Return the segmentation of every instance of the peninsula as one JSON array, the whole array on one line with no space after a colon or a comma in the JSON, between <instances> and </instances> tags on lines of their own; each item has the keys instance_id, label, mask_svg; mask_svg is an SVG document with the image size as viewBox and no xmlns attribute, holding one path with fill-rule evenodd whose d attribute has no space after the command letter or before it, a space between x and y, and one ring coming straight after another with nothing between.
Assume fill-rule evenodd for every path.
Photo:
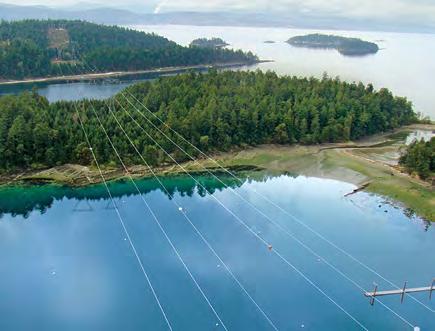
<instances>
[{"instance_id":1,"label":"peninsula","mask_svg":"<svg viewBox=\"0 0 435 331\"><path fill-rule=\"evenodd\" d=\"M151 34L115 26L105 26L82 21L52 20L28 20L14 22L0 21L0 81L17 80L25 80L36 78L60 77L66 75L82 75L100 73L127 72L133 72L172 67L188 67L201 65L228 64L240 63L245 65L257 62L258 58L252 53L214 47L184 47L156 34Z\"/></svg>"},{"instance_id":2,"label":"peninsula","mask_svg":"<svg viewBox=\"0 0 435 331\"><path fill-rule=\"evenodd\" d=\"M237 171L241 169L263 169L280 172L288 171L313 176L324 176L349 181L358 185L370 183L365 189L391 197L428 219L433 220L431 186L425 182L405 174L399 169L369 159L368 151L380 151L385 148L383 138L378 144L358 142L371 136L400 129L404 126L418 122L411 103L404 98L395 96L386 89L374 90L374 86L343 82L337 79L308 79L258 72L219 72L212 70L208 73L189 73L134 85L114 96L110 101L111 109L107 109L106 101L96 100L50 103L44 98L35 93L1 97L0 129L0 184L33 183L57 183L75 186L91 185L99 182L99 176L75 113L80 112L92 146L107 178L119 179L125 176L101 130L101 125L106 127L116 146L123 151L130 173L138 177L148 176L149 172L142 166L142 161L125 139L123 131L118 127L115 117L128 135L135 137L134 142L145 160L161 175L178 173L174 160L185 165L191 172L201 171L176 146L168 142L163 132L192 156L200 159L201 155L181 138L167 130L167 126L175 129L195 146L215 157L227 168ZM156 116L156 122L152 124L139 114L139 109L145 117ZM99 114L100 124L94 112Z\"/></svg>"}]
</instances>

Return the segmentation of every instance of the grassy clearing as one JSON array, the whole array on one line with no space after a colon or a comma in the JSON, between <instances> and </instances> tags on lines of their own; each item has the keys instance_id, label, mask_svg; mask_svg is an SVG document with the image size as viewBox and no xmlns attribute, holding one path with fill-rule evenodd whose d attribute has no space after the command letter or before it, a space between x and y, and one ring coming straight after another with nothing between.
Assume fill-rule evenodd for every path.
<instances>
[{"instance_id":1,"label":"grassy clearing","mask_svg":"<svg viewBox=\"0 0 435 331\"><path fill-rule=\"evenodd\" d=\"M52 48L63 49L68 47L70 42L69 34L67 30L59 28L57 29L49 29L48 31L49 47Z\"/></svg>"},{"instance_id":2,"label":"grassy clearing","mask_svg":"<svg viewBox=\"0 0 435 331\"><path fill-rule=\"evenodd\" d=\"M435 197L433 193L433 187L427 183L402 173L397 169L386 164L362 157L358 154L359 150L345 149L331 149L321 150L316 146L304 147L261 146L233 154L219 156L220 163L225 166L238 165L254 165L259 166L273 173L287 172L310 176L337 179L359 185L369 182L368 187L364 190L385 196L402 204L410 213L414 212L427 220L435 221ZM208 166L210 163L205 162Z\"/></svg>"},{"instance_id":3,"label":"grassy clearing","mask_svg":"<svg viewBox=\"0 0 435 331\"><path fill-rule=\"evenodd\" d=\"M419 180L411 177L385 165L367 160L345 151L329 151L325 161L325 165L330 168L343 167L359 173L366 177L371 182L366 190L375 193L383 195L401 203L406 207L428 220L435 221L434 213L435 209L435 197L433 193L433 189L430 185Z\"/></svg>"}]
</instances>

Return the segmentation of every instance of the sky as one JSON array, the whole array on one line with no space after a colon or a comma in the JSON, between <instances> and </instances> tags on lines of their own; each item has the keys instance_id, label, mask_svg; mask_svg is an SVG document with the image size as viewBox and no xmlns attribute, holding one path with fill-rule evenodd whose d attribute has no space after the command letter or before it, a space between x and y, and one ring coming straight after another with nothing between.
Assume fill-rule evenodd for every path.
<instances>
[{"instance_id":1,"label":"sky","mask_svg":"<svg viewBox=\"0 0 435 331\"><path fill-rule=\"evenodd\" d=\"M327 16L366 19L380 19L390 21L423 22L429 25L435 25L435 0L91 0L87 1L79 0L0 0L0 2L18 5L34 5L67 6L85 2L107 6L121 7L126 9L130 8L136 11L147 10L157 13L171 11L217 11L233 10L278 12L282 13L289 12L299 12L315 16Z\"/></svg>"}]
</instances>

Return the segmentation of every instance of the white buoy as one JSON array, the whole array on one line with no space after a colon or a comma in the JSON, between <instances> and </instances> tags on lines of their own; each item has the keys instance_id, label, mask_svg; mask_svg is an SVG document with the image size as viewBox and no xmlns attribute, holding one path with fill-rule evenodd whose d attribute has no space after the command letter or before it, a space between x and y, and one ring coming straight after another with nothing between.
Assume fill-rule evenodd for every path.
<instances>
[{"instance_id":1,"label":"white buoy","mask_svg":"<svg viewBox=\"0 0 435 331\"><path fill-rule=\"evenodd\" d=\"M221 265L219 264L217 266L219 269Z\"/></svg>"},{"instance_id":2,"label":"white buoy","mask_svg":"<svg viewBox=\"0 0 435 331\"><path fill-rule=\"evenodd\" d=\"M179 211L183 211L183 208L181 207L178 208Z\"/></svg>"},{"instance_id":3,"label":"white buoy","mask_svg":"<svg viewBox=\"0 0 435 331\"><path fill-rule=\"evenodd\" d=\"M56 275L56 271L52 271L51 274L51 275L55 276L53 275Z\"/></svg>"},{"instance_id":4,"label":"white buoy","mask_svg":"<svg viewBox=\"0 0 435 331\"><path fill-rule=\"evenodd\" d=\"M306 326L303 324L301 324L301 328L304 328Z\"/></svg>"},{"instance_id":5,"label":"white buoy","mask_svg":"<svg viewBox=\"0 0 435 331\"><path fill-rule=\"evenodd\" d=\"M414 327L414 331L420 331L420 327L416 326Z\"/></svg>"}]
</instances>

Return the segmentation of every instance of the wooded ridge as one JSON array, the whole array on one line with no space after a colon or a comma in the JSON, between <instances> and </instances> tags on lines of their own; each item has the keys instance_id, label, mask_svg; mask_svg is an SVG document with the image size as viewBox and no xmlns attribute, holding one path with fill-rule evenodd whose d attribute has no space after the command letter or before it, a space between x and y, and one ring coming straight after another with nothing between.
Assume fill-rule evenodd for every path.
<instances>
[{"instance_id":1,"label":"wooded ridge","mask_svg":"<svg viewBox=\"0 0 435 331\"><path fill-rule=\"evenodd\" d=\"M256 145L265 143L288 144L312 144L353 140L380 132L384 132L416 121L416 116L409 101L401 97L396 97L387 89L374 90L372 85L355 84L325 77L321 79L278 76L272 72L222 72L212 71L206 74L188 73L133 85L108 101L116 117L149 163L155 165L168 162L167 156L133 121L129 114L167 151L180 161L187 158L140 114L138 109L157 127L192 155L196 156L197 152L167 127L171 127L204 151L224 151L236 146ZM91 156L75 111L75 106L79 109L96 154L101 163L117 164L117 160L93 112L94 108L117 148L123 151L127 164L140 164L141 161L108 109L106 101L88 100L77 102L59 102L50 104L45 98L35 93L25 93L18 96L5 96L0 98L0 167L5 172L17 169L48 167L69 163L91 165ZM157 117L152 116L138 101L146 105ZM155 118L161 118L165 125Z\"/></svg>"},{"instance_id":2,"label":"wooded ridge","mask_svg":"<svg viewBox=\"0 0 435 331\"><path fill-rule=\"evenodd\" d=\"M246 53L239 51L217 48L184 47L157 35L119 27L99 25L82 21L52 20L26 20L15 22L0 21L0 79L21 79L35 77L61 76L65 74L80 74L89 73L95 69L99 72L122 71L134 71L173 66L181 66L200 65L219 63L255 63L259 59L250 52Z\"/></svg>"}]
</instances>

